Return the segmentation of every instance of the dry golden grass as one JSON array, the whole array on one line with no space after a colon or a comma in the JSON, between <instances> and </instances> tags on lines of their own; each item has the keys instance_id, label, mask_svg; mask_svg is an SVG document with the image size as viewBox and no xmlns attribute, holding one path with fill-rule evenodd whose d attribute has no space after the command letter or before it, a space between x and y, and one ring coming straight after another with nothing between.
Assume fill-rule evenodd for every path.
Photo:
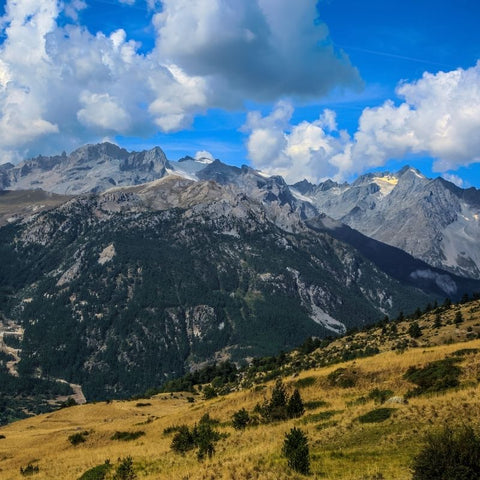
<instances>
[{"instance_id":1,"label":"dry golden grass","mask_svg":"<svg viewBox=\"0 0 480 480\"><path fill-rule=\"evenodd\" d=\"M460 360L464 372L461 387L443 394L411 398L408 404L387 404L396 410L390 419L378 424L360 424L356 418L377 407L373 401L359 402L359 397L365 397L373 388L388 389L402 396L413 386L401 377L410 365L421 365L443 358L461 348L480 348L480 339L465 343L410 349L403 353L385 352L372 357L307 371L294 378L284 379L291 392L297 380L308 377L315 378L314 384L300 390L304 401L324 400L328 405L307 412L299 419L247 428L244 432L235 431L229 423L234 412L243 407L252 410L255 404L270 396L272 384L263 389L243 391L206 401L197 397L195 403L188 403L186 394L160 395L148 400L150 406L137 407L135 401L89 404L75 407L17 422L0 429L0 433L7 438L0 440L0 479L11 480L22 478L18 470L31 462L39 465L39 473L31 477L39 480L48 479L75 480L88 469L109 459L114 464L121 457L132 455L138 479L207 480L287 479L304 478L290 471L280 453L284 435L294 424L305 430L310 440L313 473L311 479L352 480L381 478L400 480L411 478L409 466L421 443L423 434L434 426L449 422L471 422L478 425L480 410L478 378L479 374L480 354L470 354ZM218 430L230 436L218 442L216 453L212 460L198 462L193 452L181 457L170 450L172 435L163 435L165 427L183 424L193 425L206 412L222 422ZM358 374L358 384L351 388L331 387L326 377L329 373L340 367L355 369ZM109 439L117 431L132 431L143 430L146 435L129 443ZM68 435L85 430L90 432L86 442L75 447L68 442ZM312 415L331 411L330 418L322 420Z\"/></svg>"}]
</instances>

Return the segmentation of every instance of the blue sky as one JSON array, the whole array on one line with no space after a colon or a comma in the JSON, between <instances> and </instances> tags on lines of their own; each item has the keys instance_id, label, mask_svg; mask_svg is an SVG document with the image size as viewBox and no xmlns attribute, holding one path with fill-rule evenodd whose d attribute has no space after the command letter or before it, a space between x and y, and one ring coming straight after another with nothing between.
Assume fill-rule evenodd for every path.
<instances>
[{"instance_id":1,"label":"blue sky","mask_svg":"<svg viewBox=\"0 0 480 480\"><path fill-rule=\"evenodd\" d=\"M343 181L372 170L396 170L408 162L429 176L441 175L465 187L480 186L480 50L480 2L473 0L389 0L322 0L314 7L312 0L65 0L23 0L19 6L13 1L1 2L2 26L0 56L0 162L72 149L82 144L109 139L131 150L161 145L171 160L205 151L230 164L248 164L272 174L282 174L291 182L304 178L316 182L328 177Z\"/></svg>"}]
</instances>

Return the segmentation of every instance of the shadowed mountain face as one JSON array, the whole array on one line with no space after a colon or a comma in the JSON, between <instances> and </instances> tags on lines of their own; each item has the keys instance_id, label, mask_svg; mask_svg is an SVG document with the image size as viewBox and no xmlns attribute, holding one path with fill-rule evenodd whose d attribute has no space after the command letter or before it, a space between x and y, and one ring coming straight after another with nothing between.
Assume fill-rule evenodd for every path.
<instances>
[{"instance_id":1,"label":"shadowed mountain face","mask_svg":"<svg viewBox=\"0 0 480 480\"><path fill-rule=\"evenodd\" d=\"M283 206L292 219L296 214L295 230L288 231L277 226L263 202L251 199L232 184L224 186L212 181L195 181L171 175L153 183L75 198L52 210L34 215L22 223L16 222L0 229L0 248L2 259L0 274L3 312L25 327L19 371L24 375L40 371L45 376L63 378L82 385L88 399L130 395L159 384L206 360L230 359L238 361L257 355L271 354L298 344L311 335L323 337L357 326L424 305L437 297L394 279L348 244L307 226L286 202Z\"/></svg>"},{"instance_id":2,"label":"shadowed mountain face","mask_svg":"<svg viewBox=\"0 0 480 480\"><path fill-rule=\"evenodd\" d=\"M440 178L432 180L425 177L415 169L406 167L394 174L386 173L370 174L360 177L352 184L338 184L328 181L317 186L302 182L293 186L293 191L301 194L303 200L311 201L318 210L366 235L382 242L399 248L433 266L467 277L480 279L480 273L480 192L473 188L464 190Z\"/></svg>"}]
</instances>

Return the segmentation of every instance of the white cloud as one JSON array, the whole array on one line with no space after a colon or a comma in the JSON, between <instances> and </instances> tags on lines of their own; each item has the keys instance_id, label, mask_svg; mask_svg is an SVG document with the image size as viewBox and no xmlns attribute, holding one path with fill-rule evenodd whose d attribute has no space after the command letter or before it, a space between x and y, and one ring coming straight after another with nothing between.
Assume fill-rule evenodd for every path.
<instances>
[{"instance_id":1,"label":"white cloud","mask_svg":"<svg viewBox=\"0 0 480 480\"><path fill-rule=\"evenodd\" d=\"M376 108L366 108L361 115L358 128L352 139L346 131L337 130L334 113L327 109L317 121L290 125L293 107L278 104L270 115L263 117L257 111L249 114L245 128L249 133L247 148L253 164L266 172L282 174L291 182L304 178L315 182L327 176L339 180L345 180L370 168L382 166L390 159L401 159L409 155L429 156L434 158L434 171L445 172L480 161L480 62L472 68L434 74L426 73L416 82L400 84L396 93L404 100L398 106L391 100ZM450 172L443 177L461 186L461 179Z\"/></svg>"},{"instance_id":2,"label":"white cloud","mask_svg":"<svg viewBox=\"0 0 480 480\"><path fill-rule=\"evenodd\" d=\"M316 121L310 122L305 121L295 125L289 124L294 110L291 104L284 102L280 102L275 107L271 114L263 118L259 112L253 112L248 115L244 130L250 133L247 143L247 147L250 159L255 167L271 175L275 174L284 176L288 183L293 183L305 179L315 183L327 177L338 177L350 168L351 159L349 153L351 139L346 131L338 131L334 112L330 110L325 110Z\"/></svg>"},{"instance_id":3,"label":"white cloud","mask_svg":"<svg viewBox=\"0 0 480 480\"><path fill-rule=\"evenodd\" d=\"M435 160L434 167L435 171L443 172L480 161L480 75L480 62L473 67L434 74L426 73L416 82L401 84L397 89L397 95L405 100L397 107L390 101L379 107L365 110L361 116L353 150L354 161L358 171L370 166L383 165L389 158L401 158L408 154L419 154L432 156Z\"/></svg>"},{"instance_id":4,"label":"white cloud","mask_svg":"<svg viewBox=\"0 0 480 480\"><path fill-rule=\"evenodd\" d=\"M154 21L159 35L159 55L178 65L189 75L197 75L208 78L215 94L215 100L223 107L228 99L233 103L248 98L263 101L275 100L283 96L306 98L318 97L339 86L359 86L361 82L357 70L353 68L345 55L335 51L329 39L326 25L314 21L317 16L315 2L307 0L207 0L163 0L163 11L157 14Z\"/></svg>"},{"instance_id":5,"label":"white cloud","mask_svg":"<svg viewBox=\"0 0 480 480\"><path fill-rule=\"evenodd\" d=\"M195 159L198 160L206 160L212 162L216 159L214 157L210 152L203 150L201 151L197 151L194 156Z\"/></svg>"},{"instance_id":6,"label":"white cloud","mask_svg":"<svg viewBox=\"0 0 480 480\"><path fill-rule=\"evenodd\" d=\"M462 178L455 174L447 173L443 173L442 176L444 179L454 184L459 187L464 188L466 187L465 182Z\"/></svg>"},{"instance_id":7,"label":"white cloud","mask_svg":"<svg viewBox=\"0 0 480 480\"><path fill-rule=\"evenodd\" d=\"M133 136L149 136L158 131L170 132L189 127L195 116L212 107L226 108L240 105L246 99L277 99L282 96L317 97L338 86L359 85L358 73L343 54L334 51L325 25L314 22L317 12L311 0L181 0L147 0L148 9L154 10L153 23L158 36L155 47L147 54L138 53L140 47L122 28L108 35L99 32L95 35L76 23L60 26L57 22L60 13L78 23L78 12L88 7L86 0L7 0L5 14L0 20L5 40L0 46L0 159L57 151L118 134ZM118 0L127 5L134 6L135 0Z\"/></svg>"},{"instance_id":8,"label":"white cloud","mask_svg":"<svg viewBox=\"0 0 480 480\"><path fill-rule=\"evenodd\" d=\"M85 142L96 141L106 136L125 135L150 135L159 130L171 131L183 128L190 124L194 115L207 107L206 84L202 79L184 74L180 67L163 65L154 53L143 55L138 52L139 45L134 41L128 40L125 31L120 29L108 36L100 32L94 35L79 25L58 26L56 20L60 12L60 3L55 0L26 0L21 2L8 1L2 22L6 39L0 47L0 162L18 157L70 148ZM68 2L70 16L84 6L82 1Z\"/></svg>"}]
</instances>

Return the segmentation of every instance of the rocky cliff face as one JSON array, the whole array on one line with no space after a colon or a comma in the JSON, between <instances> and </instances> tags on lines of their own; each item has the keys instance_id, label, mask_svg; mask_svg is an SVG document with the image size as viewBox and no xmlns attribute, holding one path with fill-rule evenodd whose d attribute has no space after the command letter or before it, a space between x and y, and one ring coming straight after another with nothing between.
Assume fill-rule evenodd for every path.
<instances>
[{"instance_id":1,"label":"rocky cliff face","mask_svg":"<svg viewBox=\"0 0 480 480\"><path fill-rule=\"evenodd\" d=\"M1 286L10 286L7 315L14 318L25 327L21 372L41 372L45 375L64 378L82 385L88 399L128 395L161 383L206 360L231 358L235 362L256 355L271 354L303 342L306 337L331 335L381 318L386 314L395 315L401 310L408 311L433 299L429 294L395 280L347 244L335 239L327 232L320 232L308 227L296 213L295 229L286 230L277 225L262 200L252 199L233 185L221 185L210 180L195 181L172 175L152 183L75 198L58 207L0 229L2 263L0 269Z\"/></svg>"},{"instance_id":2,"label":"rocky cliff face","mask_svg":"<svg viewBox=\"0 0 480 480\"><path fill-rule=\"evenodd\" d=\"M303 183L294 186L294 190L306 197L321 211L370 237L401 249L435 267L442 268L466 277L480 278L480 251L478 244L480 237L480 192L475 189L463 190L440 178L432 180L425 177L416 170L407 167L394 174L386 173L365 175L350 185L328 182L316 186Z\"/></svg>"},{"instance_id":3,"label":"rocky cliff face","mask_svg":"<svg viewBox=\"0 0 480 480\"><path fill-rule=\"evenodd\" d=\"M108 142L96 145L86 145L76 150L69 155L64 154L51 157L38 157L24 162L16 166L9 165L0 170L0 185L1 189L20 190L40 189L59 194L74 195L89 192L97 192L104 191L115 186L133 185L148 182L163 177L166 173L168 166L168 162L162 150L157 147L148 151L130 153Z\"/></svg>"}]
</instances>

